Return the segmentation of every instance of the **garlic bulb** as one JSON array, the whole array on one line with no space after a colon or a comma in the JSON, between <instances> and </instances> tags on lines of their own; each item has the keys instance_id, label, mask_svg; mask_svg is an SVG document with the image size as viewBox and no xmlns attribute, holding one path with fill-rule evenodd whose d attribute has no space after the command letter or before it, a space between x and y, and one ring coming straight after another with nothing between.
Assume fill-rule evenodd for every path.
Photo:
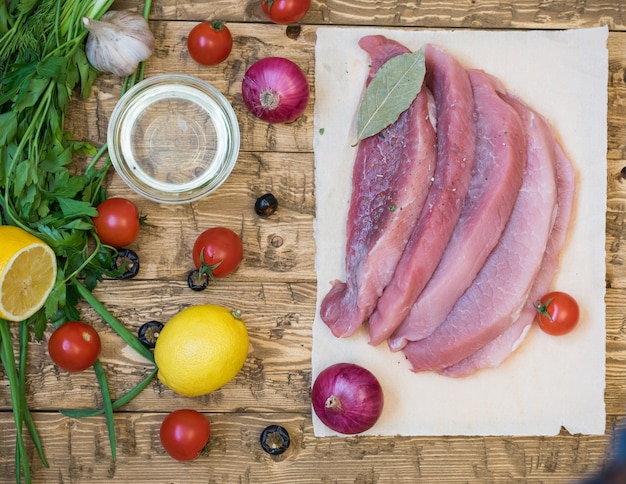
<instances>
[{"instance_id":1,"label":"garlic bulb","mask_svg":"<svg viewBox=\"0 0 626 484\"><path fill-rule=\"evenodd\" d=\"M129 11L116 11L112 10L105 13L100 20L91 19L84 17L83 22L89 33L85 48L86 55L91 65L102 72L112 73L122 77L132 74L137 68L139 63L149 58L154 49L155 41L147 21L142 15Z\"/></svg>"}]
</instances>

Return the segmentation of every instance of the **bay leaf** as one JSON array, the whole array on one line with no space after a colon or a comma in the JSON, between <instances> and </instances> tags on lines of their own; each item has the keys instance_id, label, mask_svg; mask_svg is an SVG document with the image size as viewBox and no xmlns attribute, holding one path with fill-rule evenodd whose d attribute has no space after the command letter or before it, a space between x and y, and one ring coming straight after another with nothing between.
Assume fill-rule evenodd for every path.
<instances>
[{"instance_id":1,"label":"bay leaf","mask_svg":"<svg viewBox=\"0 0 626 484\"><path fill-rule=\"evenodd\" d=\"M409 107L421 89L425 73L425 62L423 48L413 53L402 54L392 58L382 65L366 89L360 105L357 117L357 137L359 141L376 134L396 121L401 114Z\"/></svg>"}]
</instances>

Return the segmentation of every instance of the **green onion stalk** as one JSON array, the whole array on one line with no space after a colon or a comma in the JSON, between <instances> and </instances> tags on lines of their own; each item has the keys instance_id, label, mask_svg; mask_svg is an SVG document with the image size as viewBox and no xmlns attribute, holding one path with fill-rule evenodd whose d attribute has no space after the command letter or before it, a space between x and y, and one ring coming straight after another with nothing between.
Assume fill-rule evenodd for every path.
<instances>
[{"instance_id":1,"label":"green onion stalk","mask_svg":"<svg viewBox=\"0 0 626 484\"><path fill-rule=\"evenodd\" d=\"M74 139L65 129L64 123L70 99L76 91L85 99L89 97L98 72L89 64L84 49L88 32L82 21L83 17L98 19L110 8L114 0L1 0L0 5L0 224L15 225L31 233L50 245L57 257L57 281L43 308L25 322L13 323L0 319L0 360L8 377L16 430L16 483L32 481L24 437L27 431L43 465L48 467L39 435L25 397L27 352L30 334L40 341L48 324L57 327L65 321L80 319L80 302L86 302L108 323L125 342L154 365L152 353L140 344L137 338L98 301L91 291L106 277L117 277L123 270L112 265L117 250L100 243L92 222L98 204L107 197L103 182L111 166L106 143L98 149L91 143ZM102 364L98 360L93 366L103 397L103 408L69 410L64 413L72 417L106 414L112 457L116 457L113 410L126 404L147 386L156 373L155 367L133 390L112 401ZM144 78L144 66L142 62L137 71L123 80L122 93ZM81 173L70 167L77 158L84 159L87 166ZM144 2L144 17L149 18L152 0ZM13 340L16 331L19 335L16 357Z\"/></svg>"}]
</instances>

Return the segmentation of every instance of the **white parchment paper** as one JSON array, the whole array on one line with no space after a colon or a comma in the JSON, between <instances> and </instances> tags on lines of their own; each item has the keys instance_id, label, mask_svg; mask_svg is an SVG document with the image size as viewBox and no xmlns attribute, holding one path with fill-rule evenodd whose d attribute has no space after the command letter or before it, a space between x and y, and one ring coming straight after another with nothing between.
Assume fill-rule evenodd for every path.
<instances>
[{"instance_id":1,"label":"white parchment paper","mask_svg":"<svg viewBox=\"0 0 626 484\"><path fill-rule=\"evenodd\" d=\"M605 243L608 55L607 46L608 28L599 28L558 31L499 32L491 31L432 31L350 28L321 28L317 30L315 92L315 132L314 137L317 211L315 224L318 309L313 327L312 371L314 380L321 370L336 362L353 362L368 368L380 379L385 395L385 408L379 422L365 434L380 435L556 435L563 425L570 433L603 434L605 430L604 390L605 386ZM471 377L456 379L429 373L413 373L401 353L391 353L385 345L370 347L365 326L351 338L336 339L319 317L319 305L335 278L345 280L345 225L351 189L351 175L355 152L355 117L369 66L369 56L358 47L358 39L367 34L383 34L415 50L430 42L444 48L468 68L480 68L500 78L506 87L548 118L576 169L577 192L567 244L560 258L560 268L552 286L575 295L581 307L581 322L575 331L563 337L549 337L533 327L522 346L498 368L480 371ZM338 435L323 425L313 414L314 428L316 436Z\"/></svg>"}]
</instances>

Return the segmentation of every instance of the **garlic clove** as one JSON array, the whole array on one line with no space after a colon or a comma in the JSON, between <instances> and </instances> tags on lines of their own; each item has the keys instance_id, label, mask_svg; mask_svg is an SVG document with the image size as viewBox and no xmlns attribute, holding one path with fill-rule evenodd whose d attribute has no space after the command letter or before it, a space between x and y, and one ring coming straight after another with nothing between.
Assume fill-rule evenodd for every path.
<instances>
[{"instance_id":1,"label":"garlic clove","mask_svg":"<svg viewBox=\"0 0 626 484\"><path fill-rule=\"evenodd\" d=\"M116 11L112 10L107 12L98 20L83 17L83 24L89 31L85 47L85 52L90 64L101 72L112 73L122 77L132 74L137 68L139 63L150 57L154 51L155 41L147 20L141 15L128 11Z\"/></svg>"}]
</instances>

